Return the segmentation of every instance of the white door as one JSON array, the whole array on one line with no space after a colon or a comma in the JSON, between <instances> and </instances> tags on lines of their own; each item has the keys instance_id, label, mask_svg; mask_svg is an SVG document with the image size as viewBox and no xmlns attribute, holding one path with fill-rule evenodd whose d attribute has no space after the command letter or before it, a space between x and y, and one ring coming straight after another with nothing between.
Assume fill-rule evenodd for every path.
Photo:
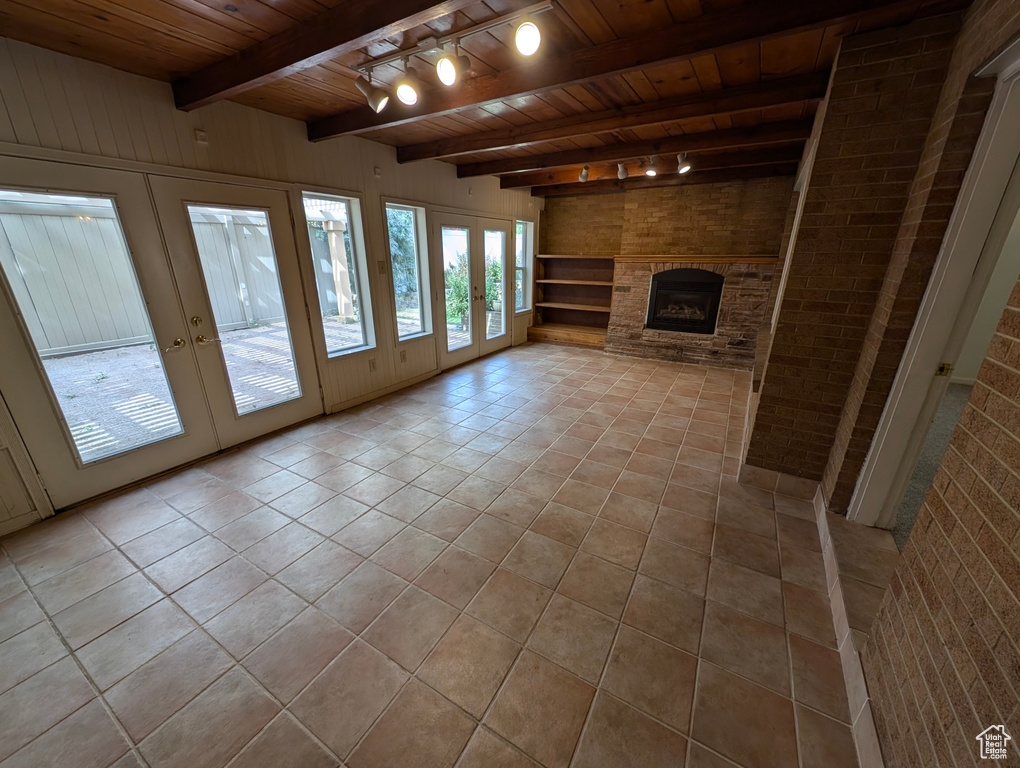
<instances>
[{"instance_id":1,"label":"white door","mask_svg":"<svg viewBox=\"0 0 1020 768\"><path fill-rule=\"evenodd\" d=\"M323 410L287 195L281 191L228 184L151 176L150 183L180 293L215 430L222 447L227 447L319 414Z\"/></svg>"},{"instance_id":2,"label":"white door","mask_svg":"<svg viewBox=\"0 0 1020 768\"><path fill-rule=\"evenodd\" d=\"M208 412L194 350L142 174L0 156L0 389L55 507L59 508L212 453L219 447Z\"/></svg>"},{"instance_id":3,"label":"white door","mask_svg":"<svg viewBox=\"0 0 1020 768\"><path fill-rule=\"evenodd\" d=\"M511 339L509 325L510 311L506 297L512 296L511 277L507 262L507 255L511 237L510 222L450 214L436 214L433 218L433 250L441 255L442 274L432 281L439 289L434 303L441 368L446 369L510 345Z\"/></svg>"}]
</instances>

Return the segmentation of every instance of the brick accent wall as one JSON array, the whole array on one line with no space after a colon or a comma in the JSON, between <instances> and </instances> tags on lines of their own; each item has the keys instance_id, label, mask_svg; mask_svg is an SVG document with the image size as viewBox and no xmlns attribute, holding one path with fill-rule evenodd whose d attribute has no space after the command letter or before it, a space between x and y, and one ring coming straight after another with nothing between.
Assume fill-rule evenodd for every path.
<instances>
[{"instance_id":1,"label":"brick accent wall","mask_svg":"<svg viewBox=\"0 0 1020 768\"><path fill-rule=\"evenodd\" d=\"M1020 758L1020 552L1020 366L1020 282L1012 294L975 385L876 618L863 661L887 768L979 766L977 734L992 724L1004 724L1014 739L1007 765Z\"/></svg>"},{"instance_id":2,"label":"brick accent wall","mask_svg":"<svg viewBox=\"0 0 1020 768\"><path fill-rule=\"evenodd\" d=\"M826 468L868 330L887 271L936 109L960 19L958 14L921 20L906 26L845 38L832 78L814 163L805 192L805 205L790 260L778 321L744 460L749 464L820 481Z\"/></svg>"},{"instance_id":3,"label":"brick accent wall","mask_svg":"<svg viewBox=\"0 0 1020 768\"><path fill-rule=\"evenodd\" d=\"M612 256L620 253L623 230L624 194L612 193L578 196L549 198L541 216L540 239L540 253L563 254Z\"/></svg>"},{"instance_id":4,"label":"brick accent wall","mask_svg":"<svg viewBox=\"0 0 1020 768\"><path fill-rule=\"evenodd\" d=\"M665 262L638 262L618 261L615 266L612 308L606 339L606 351L637 356L750 370L753 366L759 329L765 320L765 312L776 267L772 264ZM702 269L724 275L724 280L715 334L680 333L645 328L652 274L676 268Z\"/></svg>"}]
</instances>

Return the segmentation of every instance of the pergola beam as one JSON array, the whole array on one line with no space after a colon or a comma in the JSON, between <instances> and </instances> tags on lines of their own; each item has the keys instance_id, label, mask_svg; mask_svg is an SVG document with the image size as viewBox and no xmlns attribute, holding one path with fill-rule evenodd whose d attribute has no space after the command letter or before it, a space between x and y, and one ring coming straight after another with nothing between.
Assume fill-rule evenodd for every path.
<instances>
[{"instance_id":1,"label":"pergola beam","mask_svg":"<svg viewBox=\"0 0 1020 768\"><path fill-rule=\"evenodd\" d=\"M378 114L366 106L309 122L307 135L314 141L404 124L447 114L466 107L483 105L567 87L595 79L624 74L649 67L689 60L737 46L833 25L875 10L917 10L919 0L813 0L809 2L776 2L772 0L753 0L748 3L710 13L645 34L562 53L546 53L545 57L492 75L470 79L453 89L430 92L417 108L402 110L394 109Z\"/></svg>"},{"instance_id":2,"label":"pergola beam","mask_svg":"<svg viewBox=\"0 0 1020 768\"><path fill-rule=\"evenodd\" d=\"M307 21L264 40L173 83L175 103L179 109L189 110L231 97L315 66L378 41L404 32L472 5L474 0L391 0L381 3L376 0L348 0Z\"/></svg>"},{"instance_id":3,"label":"pergola beam","mask_svg":"<svg viewBox=\"0 0 1020 768\"><path fill-rule=\"evenodd\" d=\"M457 166L458 178L535 171L609 161L623 161L642 156L711 150L737 149L787 144L805 141L810 136L813 120L807 119L764 124L748 128L737 128L667 137L649 141L617 144L504 159L461 164Z\"/></svg>"},{"instance_id":4,"label":"pergola beam","mask_svg":"<svg viewBox=\"0 0 1020 768\"><path fill-rule=\"evenodd\" d=\"M400 163L514 148L536 143L678 121L813 101L823 98L828 82L828 72L819 72L678 97L594 113L581 114L519 126L419 143L398 148L397 156Z\"/></svg>"}]
</instances>

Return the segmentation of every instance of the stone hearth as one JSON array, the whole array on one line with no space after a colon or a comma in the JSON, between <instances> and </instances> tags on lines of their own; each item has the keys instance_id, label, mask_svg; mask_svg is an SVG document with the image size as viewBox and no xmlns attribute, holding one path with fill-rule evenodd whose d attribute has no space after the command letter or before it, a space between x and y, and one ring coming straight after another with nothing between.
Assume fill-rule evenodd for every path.
<instances>
[{"instance_id":1,"label":"stone hearth","mask_svg":"<svg viewBox=\"0 0 1020 768\"><path fill-rule=\"evenodd\" d=\"M779 263L777 259L749 257L619 256L615 259L614 290L605 348L609 352L674 361L714 365L749 370L753 368L758 333L763 323L774 276ZM653 274L678 268L701 269L722 275L724 279L715 334L702 334L650 329L646 325Z\"/></svg>"}]
</instances>

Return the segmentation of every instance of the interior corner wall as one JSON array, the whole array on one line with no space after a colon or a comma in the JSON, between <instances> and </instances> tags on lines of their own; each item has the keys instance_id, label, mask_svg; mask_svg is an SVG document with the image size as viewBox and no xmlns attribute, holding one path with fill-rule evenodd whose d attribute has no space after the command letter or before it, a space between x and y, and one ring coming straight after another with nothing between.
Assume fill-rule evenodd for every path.
<instances>
[{"instance_id":1,"label":"interior corner wall","mask_svg":"<svg viewBox=\"0 0 1020 768\"><path fill-rule=\"evenodd\" d=\"M127 166L155 173L215 172L260 181L299 185L362 194L367 258L380 266L367 275L374 311L377 348L319 361L327 411L337 410L438 372L437 346L432 335L397 343L382 197L503 219L536 221L545 201L530 196L528 190L501 190L495 177L457 179L455 166L438 160L398 165L394 148L356 137L343 137L315 143L308 142L305 123L224 100L186 113L175 108L170 85L0 36L0 153L30 157L53 149L71 153L66 161ZM205 141L197 141L196 129L205 133Z\"/></svg>"},{"instance_id":2,"label":"interior corner wall","mask_svg":"<svg viewBox=\"0 0 1020 768\"><path fill-rule=\"evenodd\" d=\"M959 13L915 21L911 24L844 38L835 64L811 173L803 189L804 207L789 262L754 422L750 429L745 460L747 464L821 481L837 438L837 432L894 249L946 77L948 62L961 21Z\"/></svg>"}]
</instances>

